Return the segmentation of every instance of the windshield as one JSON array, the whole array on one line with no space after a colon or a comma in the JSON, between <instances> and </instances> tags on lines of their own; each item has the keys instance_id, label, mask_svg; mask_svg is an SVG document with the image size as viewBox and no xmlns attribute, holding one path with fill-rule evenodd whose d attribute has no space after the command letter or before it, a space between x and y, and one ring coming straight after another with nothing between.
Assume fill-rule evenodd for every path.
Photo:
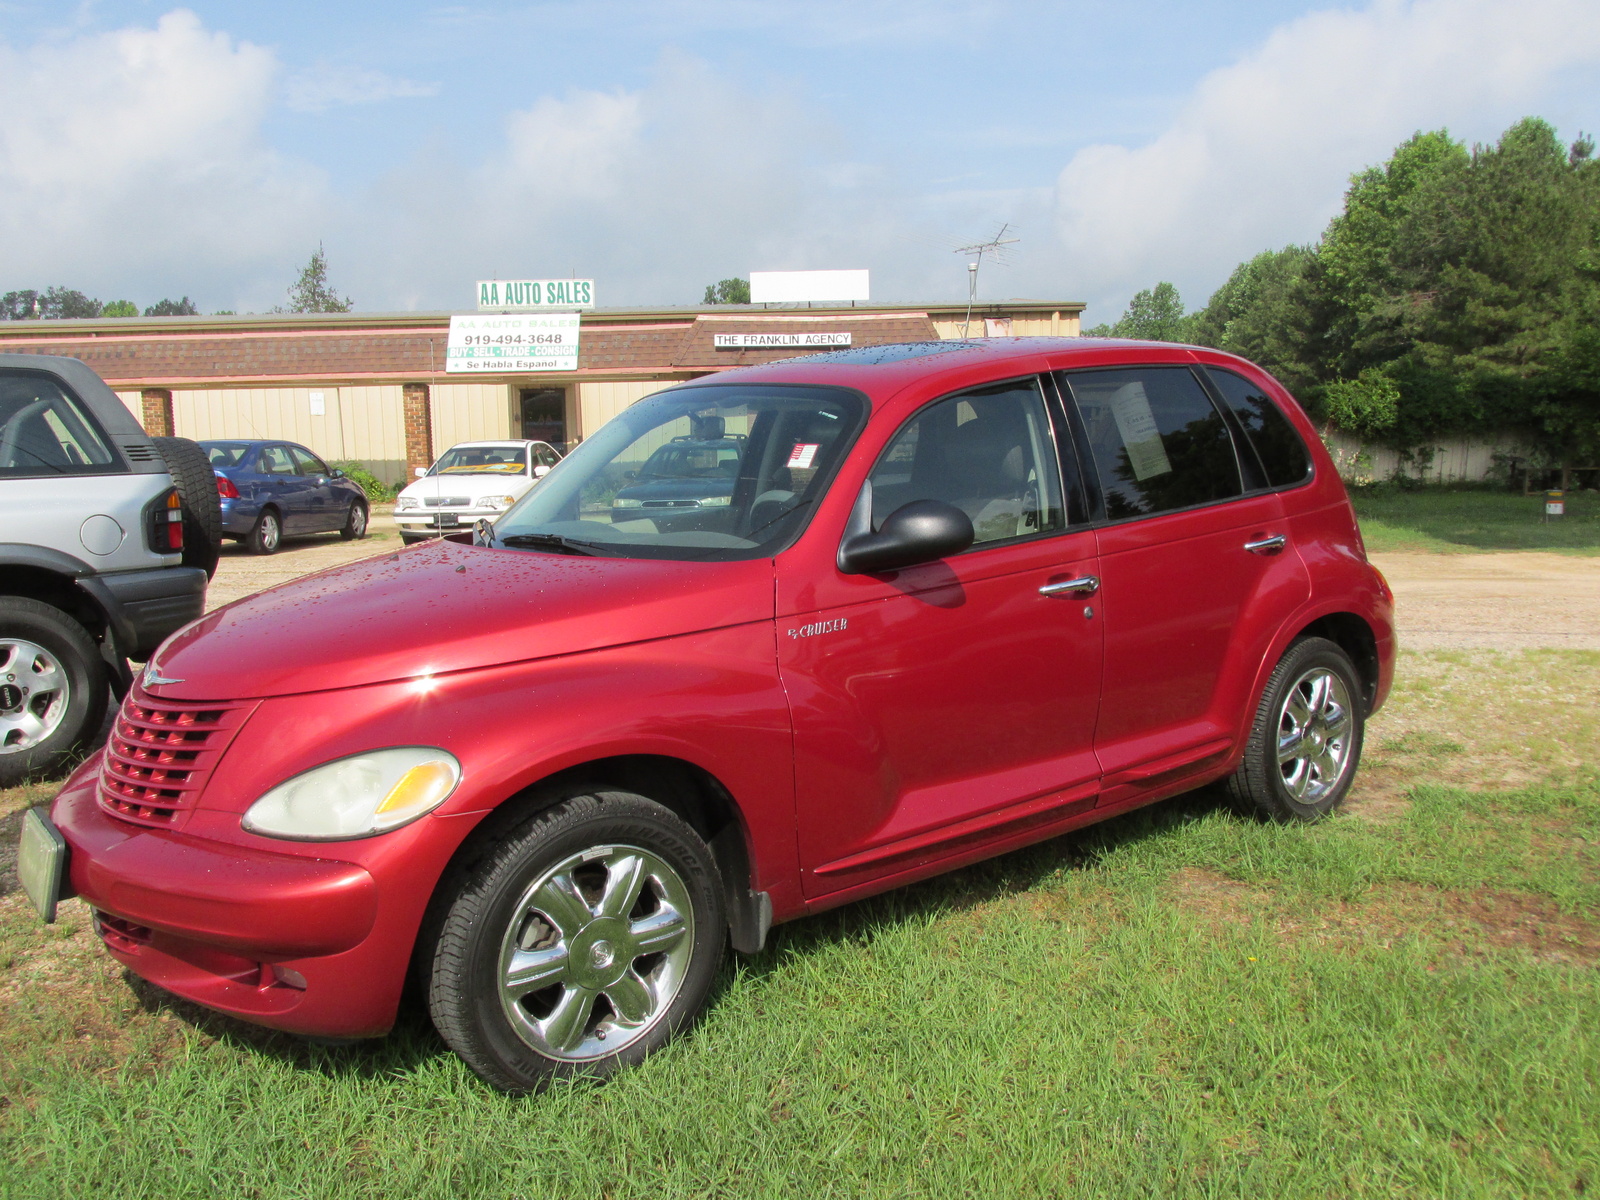
<instances>
[{"instance_id":1,"label":"windshield","mask_svg":"<svg viewBox=\"0 0 1600 1200\"><path fill-rule=\"evenodd\" d=\"M429 473L439 475L488 474L512 474L525 472L527 464L527 448L519 445L502 446L457 446L450 449L437 462Z\"/></svg>"},{"instance_id":2,"label":"windshield","mask_svg":"<svg viewBox=\"0 0 1600 1200\"><path fill-rule=\"evenodd\" d=\"M663 391L630 407L573 450L531 493L493 524L492 545L536 550L627 557L727 560L775 554L797 535L864 419L866 406L859 394L837 387L705 385Z\"/></svg>"}]
</instances>

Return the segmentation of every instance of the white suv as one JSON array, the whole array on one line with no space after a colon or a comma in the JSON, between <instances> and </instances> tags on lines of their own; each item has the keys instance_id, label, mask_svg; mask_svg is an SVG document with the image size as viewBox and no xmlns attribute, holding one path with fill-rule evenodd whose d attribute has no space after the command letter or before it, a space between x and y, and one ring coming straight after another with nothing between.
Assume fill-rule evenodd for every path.
<instances>
[{"instance_id":1,"label":"white suv","mask_svg":"<svg viewBox=\"0 0 1600 1200\"><path fill-rule=\"evenodd\" d=\"M410 542L472 528L480 517L493 521L539 481L561 459L558 450L539 440L465 442L451 447L428 469L417 468L418 479L398 494L394 517L403 541Z\"/></svg>"}]
</instances>

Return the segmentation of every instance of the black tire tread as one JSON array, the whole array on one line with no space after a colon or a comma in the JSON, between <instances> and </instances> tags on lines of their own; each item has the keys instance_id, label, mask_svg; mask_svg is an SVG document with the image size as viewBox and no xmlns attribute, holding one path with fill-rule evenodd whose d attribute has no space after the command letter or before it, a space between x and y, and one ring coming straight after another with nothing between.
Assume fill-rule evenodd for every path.
<instances>
[{"instance_id":1,"label":"black tire tread","mask_svg":"<svg viewBox=\"0 0 1600 1200\"><path fill-rule=\"evenodd\" d=\"M165 461L181 500L184 519L184 541L183 564L204 568L209 578L215 574L223 535L221 510L215 475L205 451L191 439L172 437L157 437L152 440Z\"/></svg>"},{"instance_id":2,"label":"black tire tread","mask_svg":"<svg viewBox=\"0 0 1600 1200\"><path fill-rule=\"evenodd\" d=\"M256 523L243 539L244 544L249 553L257 555L264 555L276 553L282 547L283 533L282 515L274 506L266 506L258 517ZM278 525L278 541L270 549L265 546L260 537L263 521L270 512Z\"/></svg>"},{"instance_id":3,"label":"black tire tread","mask_svg":"<svg viewBox=\"0 0 1600 1200\"><path fill-rule=\"evenodd\" d=\"M364 539L368 536L370 524L370 507L358 499L353 499L348 509L345 521L338 530L342 540L355 540ZM358 509L366 510L366 517L359 539L351 530L351 515Z\"/></svg>"}]
</instances>

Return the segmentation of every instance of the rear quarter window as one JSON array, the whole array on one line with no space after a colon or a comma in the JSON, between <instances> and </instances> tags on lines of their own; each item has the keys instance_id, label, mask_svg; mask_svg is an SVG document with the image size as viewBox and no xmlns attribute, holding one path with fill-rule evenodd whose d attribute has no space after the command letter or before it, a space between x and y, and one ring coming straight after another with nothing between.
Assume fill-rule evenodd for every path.
<instances>
[{"instance_id":1,"label":"rear quarter window","mask_svg":"<svg viewBox=\"0 0 1600 1200\"><path fill-rule=\"evenodd\" d=\"M1221 414L1188 367L1141 367L1063 373L1061 379L1078 409L1098 476L1108 520L1150 515L1228 499L1244 492L1233 438Z\"/></svg>"},{"instance_id":2,"label":"rear quarter window","mask_svg":"<svg viewBox=\"0 0 1600 1200\"><path fill-rule=\"evenodd\" d=\"M1309 479L1312 472L1311 458L1298 433L1263 388L1228 370L1208 366L1206 373L1243 428L1259 460L1268 487L1290 486Z\"/></svg>"},{"instance_id":3,"label":"rear quarter window","mask_svg":"<svg viewBox=\"0 0 1600 1200\"><path fill-rule=\"evenodd\" d=\"M32 371L0 372L0 477L43 477L59 475L104 474L123 470L92 417L82 405L49 375Z\"/></svg>"}]
</instances>

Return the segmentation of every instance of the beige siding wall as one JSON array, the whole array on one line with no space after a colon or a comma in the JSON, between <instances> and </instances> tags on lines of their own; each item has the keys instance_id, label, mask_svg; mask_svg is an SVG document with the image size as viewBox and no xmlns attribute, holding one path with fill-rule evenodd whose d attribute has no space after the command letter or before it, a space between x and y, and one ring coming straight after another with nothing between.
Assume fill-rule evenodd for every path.
<instances>
[{"instance_id":1,"label":"beige siding wall","mask_svg":"<svg viewBox=\"0 0 1600 1200\"><path fill-rule=\"evenodd\" d=\"M431 390L434 453L436 457L459 442L521 438L520 427L513 427L513 389L509 384L434 384Z\"/></svg>"},{"instance_id":2,"label":"beige siding wall","mask_svg":"<svg viewBox=\"0 0 1600 1200\"><path fill-rule=\"evenodd\" d=\"M1423 470L1415 459L1405 464L1405 474L1435 483L1460 482L1478 482L1488 478L1494 468L1496 455L1511 455L1519 452L1519 445L1512 436L1498 438L1476 439L1442 439L1432 445L1433 457ZM1337 431L1324 434L1324 440L1342 476L1353 482L1381 481L1391 478L1402 465L1399 452L1384 446L1365 446L1357 439Z\"/></svg>"},{"instance_id":3,"label":"beige siding wall","mask_svg":"<svg viewBox=\"0 0 1600 1200\"><path fill-rule=\"evenodd\" d=\"M119 391L115 393L132 415L136 421L143 425L142 391L136 390L134 391Z\"/></svg>"},{"instance_id":4,"label":"beige siding wall","mask_svg":"<svg viewBox=\"0 0 1600 1200\"><path fill-rule=\"evenodd\" d=\"M579 417L578 435L585 437L591 436L613 417L638 400L672 385L673 381L584 382L577 385ZM573 434L569 428L569 439Z\"/></svg>"},{"instance_id":5,"label":"beige siding wall","mask_svg":"<svg viewBox=\"0 0 1600 1200\"><path fill-rule=\"evenodd\" d=\"M1053 310L1016 314L1011 317L1011 336L1080 336L1081 328L1078 314ZM933 324L940 339L962 338L964 321L960 318L934 317ZM981 307L975 308L966 337L985 337L984 313Z\"/></svg>"},{"instance_id":6,"label":"beige siding wall","mask_svg":"<svg viewBox=\"0 0 1600 1200\"><path fill-rule=\"evenodd\" d=\"M390 483L404 478L405 459L400 386L173 390L174 432L194 440L280 438L305 445L329 461L358 461ZM312 394L322 396L322 414L312 413Z\"/></svg>"}]
</instances>

